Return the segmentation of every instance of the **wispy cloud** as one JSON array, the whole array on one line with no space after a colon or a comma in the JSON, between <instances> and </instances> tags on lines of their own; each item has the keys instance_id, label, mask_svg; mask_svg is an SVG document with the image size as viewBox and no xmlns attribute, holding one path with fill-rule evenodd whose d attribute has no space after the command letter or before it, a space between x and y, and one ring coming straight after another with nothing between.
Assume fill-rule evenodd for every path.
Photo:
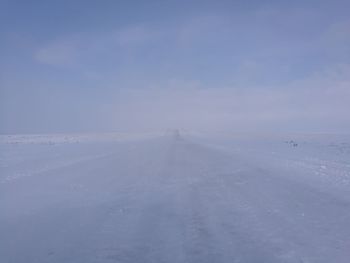
<instances>
[{"instance_id":1,"label":"wispy cloud","mask_svg":"<svg viewBox=\"0 0 350 263\"><path fill-rule=\"evenodd\" d=\"M95 57L110 58L118 54L123 55L126 49L134 47L134 48L138 48L143 45L150 43L156 39L160 35L157 31L144 25L131 25L102 33L96 32L87 34L78 32L74 35L62 36L63 37L51 41L35 50L33 57L34 57L35 61L52 66L72 68L83 70L91 64L95 62ZM117 59L116 62L121 63Z\"/></svg>"},{"instance_id":2,"label":"wispy cloud","mask_svg":"<svg viewBox=\"0 0 350 263\"><path fill-rule=\"evenodd\" d=\"M48 34L49 30L43 30L46 37L35 39L35 34L31 35L30 60L18 66L14 61L12 76L22 75L21 79L6 77L6 84L0 88L6 89L8 94L22 94L22 87L27 87L30 79L32 93L47 94L55 93L62 103L40 103L34 95L27 98L44 108L57 120L63 103L67 110L67 123L74 125L73 116L79 116L79 125L94 128L93 122L106 129L154 129L172 127L186 127L196 129L329 129L346 127L350 131L349 106L350 45L349 30L350 21L346 15L338 16L340 10L316 9L310 5L290 4L269 5L260 4L253 8L238 6L234 8L228 4L228 11L222 8L190 11L167 17L163 14L161 19L154 13L154 19L139 16L132 19L122 16L117 20L102 20L93 27L79 25L69 30L60 27L56 34ZM8 103L5 112L16 112L15 108ZM42 115L38 110L33 109L30 118ZM49 120L49 113L36 121ZM49 74L42 75L43 69L48 69ZM22 101L15 95L11 101ZM73 92L77 100L71 100ZM70 111L76 114L69 116ZM19 119L2 116L10 119Z\"/></svg>"},{"instance_id":3,"label":"wispy cloud","mask_svg":"<svg viewBox=\"0 0 350 263\"><path fill-rule=\"evenodd\" d=\"M331 70L321 75L317 75L290 84L284 87L265 87L259 86L242 89L238 87L222 87L202 88L200 83L190 81L187 85L183 82L175 88L162 88L127 90L120 93L113 100L105 114L110 116L113 121L115 129L126 127L133 129L164 129L168 127L183 127L191 129L207 130L256 131L262 130L269 131L273 130L286 131L316 131L320 129L324 131L335 131L341 129L350 129L350 117L348 113L350 97L350 69L344 66L340 71Z\"/></svg>"},{"instance_id":4,"label":"wispy cloud","mask_svg":"<svg viewBox=\"0 0 350 263\"><path fill-rule=\"evenodd\" d=\"M60 41L53 42L39 49L35 52L34 57L38 62L49 65L54 66L70 66L75 63L78 58L79 52L78 44L76 41L68 40L58 40Z\"/></svg>"},{"instance_id":5,"label":"wispy cloud","mask_svg":"<svg viewBox=\"0 0 350 263\"><path fill-rule=\"evenodd\" d=\"M159 32L158 32L154 29L147 27L144 25L131 25L133 26L129 26L119 29L121 30L117 30L116 35L115 33L117 43L122 46L126 46L139 45L146 44L153 41L157 38L159 37Z\"/></svg>"}]
</instances>

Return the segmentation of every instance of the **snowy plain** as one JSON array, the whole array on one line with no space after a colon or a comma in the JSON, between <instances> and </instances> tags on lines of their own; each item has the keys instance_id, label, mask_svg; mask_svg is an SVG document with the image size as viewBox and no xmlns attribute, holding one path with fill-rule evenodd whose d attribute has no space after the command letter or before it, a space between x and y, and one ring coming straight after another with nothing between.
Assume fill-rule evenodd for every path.
<instances>
[{"instance_id":1,"label":"snowy plain","mask_svg":"<svg viewBox=\"0 0 350 263\"><path fill-rule=\"evenodd\" d=\"M350 136L325 134L243 135L221 134L125 134L110 134L0 135L0 263L65 262L69 263L112 262L224 262L350 263Z\"/></svg>"}]
</instances>

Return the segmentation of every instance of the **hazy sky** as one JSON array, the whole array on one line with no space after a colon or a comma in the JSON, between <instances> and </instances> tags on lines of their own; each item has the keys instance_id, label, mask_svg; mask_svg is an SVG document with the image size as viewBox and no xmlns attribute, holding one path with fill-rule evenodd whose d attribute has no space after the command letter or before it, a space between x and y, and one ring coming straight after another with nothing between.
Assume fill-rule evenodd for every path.
<instances>
[{"instance_id":1,"label":"hazy sky","mask_svg":"<svg viewBox=\"0 0 350 263\"><path fill-rule=\"evenodd\" d=\"M0 0L0 133L32 133L98 131L145 131L175 128L194 130L335 132L350 132L350 1L282 1L218 1L170 1L66 0Z\"/></svg>"}]
</instances>

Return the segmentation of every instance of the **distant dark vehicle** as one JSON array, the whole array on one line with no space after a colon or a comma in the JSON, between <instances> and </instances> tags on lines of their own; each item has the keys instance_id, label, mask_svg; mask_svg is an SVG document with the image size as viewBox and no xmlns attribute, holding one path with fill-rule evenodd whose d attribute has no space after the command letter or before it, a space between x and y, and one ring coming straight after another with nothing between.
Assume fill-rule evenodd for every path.
<instances>
[{"instance_id":1,"label":"distant dark vehicle","mask_svg":"<svg viewBox=\"0 0 350 263\"><path fill-rule=\"evenodd\" d=\"M290 144L291 146L296 147L298 146L298 143L294 142L296 141L291 140L290 141L286 141L286 143Z\"/></svg>"}]
</instances>

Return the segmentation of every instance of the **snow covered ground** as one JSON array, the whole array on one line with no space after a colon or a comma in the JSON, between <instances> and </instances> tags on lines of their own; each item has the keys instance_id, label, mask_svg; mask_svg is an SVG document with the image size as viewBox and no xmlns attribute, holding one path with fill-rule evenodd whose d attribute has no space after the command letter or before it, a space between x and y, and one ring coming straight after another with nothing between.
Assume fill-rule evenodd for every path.
<instances>
[{"instance_id":1,"label":"snow covered ground","mask_svg":"<svg viewBox=\"0 0 350 263\"><path fill-rule=\"evenodd\" d=\"M271 135L267 136L207 135L167 135L153 134L125 134L0 136L0 263L63 262L67 263L112 262L227 262L346 263L350 262L350 135Z\"/></svg>"}]
</instances>

